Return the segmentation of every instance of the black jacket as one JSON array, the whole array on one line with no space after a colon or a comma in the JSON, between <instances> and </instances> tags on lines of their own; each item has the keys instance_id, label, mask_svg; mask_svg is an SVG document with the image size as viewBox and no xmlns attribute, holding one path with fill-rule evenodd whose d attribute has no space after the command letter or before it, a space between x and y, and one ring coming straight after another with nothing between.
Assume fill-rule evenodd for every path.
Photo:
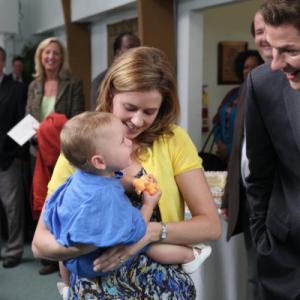
<instances>
[{"instance_id":1,"label":"black jacket","mask_svg":"<svg viewBox=\"0 0 300 300\"><path fill-rule=\"evenodd\" d=\"M9 167L14 159L20 152L22 148L10 138L7 134L8 131L24 117L25 111L26 95L26 91L23 84L19 83L5 75L0 85L0 169L5 170Z\"/></svg>"},{"instance_id":2,"label":"black jacket","mask_svg":"<svg viewBox=\"0 0 300 300\"><path fill-rule=\"evenodd\" d=\"M247 197L249 205L250 226L258 254L258 266L260 295L259 299L268 300L285 300L300 299L300 217L300 91L292 89L285 74L281 71L271 71L270 65L266 64L257 68L250 73L247 81L246 136L250 174L247 180Z\"/></svg>"}]
</instances>

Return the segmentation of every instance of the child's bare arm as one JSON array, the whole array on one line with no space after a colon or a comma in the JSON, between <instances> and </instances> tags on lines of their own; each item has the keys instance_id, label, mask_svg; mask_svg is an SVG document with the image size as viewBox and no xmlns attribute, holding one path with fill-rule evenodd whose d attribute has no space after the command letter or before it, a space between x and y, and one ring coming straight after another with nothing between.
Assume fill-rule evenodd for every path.
<instances>
[{"instance_id":1,"label":"child's bare arm","mask_svg":"<svg viewBox=\"0 0 300 300\"><path fill-rule=\"evenodd\" d=\"M159 190L153 195L151 195L146 191L143 192L143 204L141 208L141 213L143 214L145 222L148 223L150 219L153 212L153 210L157 204L161 196L161 191Z\"/></svg>"},{"instance_id":2,"label":"child's bare arm","mask_svg":"<svg viewBox=\"0 0 300 300\"><path fill-rule=\"evenodd\" d=\"M157 184L157 182L153 175L144 174L143 176L134 179L133 184L134 187L137 194L142 194L143 198L143 204L141 210L141 212L143 215L146 223L148 223L150 219L153 212L153 210L157 204L161 196L161 192Z\"/></svg>"}]
</instances>

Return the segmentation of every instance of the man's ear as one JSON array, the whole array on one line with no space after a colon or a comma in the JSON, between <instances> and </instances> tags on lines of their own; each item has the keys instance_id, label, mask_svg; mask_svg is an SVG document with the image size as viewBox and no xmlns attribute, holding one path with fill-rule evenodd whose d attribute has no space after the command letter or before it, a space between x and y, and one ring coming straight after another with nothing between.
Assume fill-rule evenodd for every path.
<instances>
[{"instance_id":1,"label":"man's ear","mask_svg":"<svg viewBox=\"0 0 300 300\"><path fill-rule=\"evenodd\" d=\"M106 169L106 165L103 157L99 155L94 155L93 157L92 155L91 161L92 165L97 169L100 170L104 170Z\"/></svg>"}]
</instances>

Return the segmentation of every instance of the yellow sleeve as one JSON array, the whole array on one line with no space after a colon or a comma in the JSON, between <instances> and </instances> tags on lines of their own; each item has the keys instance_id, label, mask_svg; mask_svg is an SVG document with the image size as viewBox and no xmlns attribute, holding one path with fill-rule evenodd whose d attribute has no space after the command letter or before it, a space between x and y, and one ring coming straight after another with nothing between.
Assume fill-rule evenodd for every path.
<instances>
[{"instance_id":1,"label":"yellow sleeve","mask_svg":"<svg viewBox=\"0 0 300 300\"><path fill-rule=\"evenodd\" d=\"M175 176L188 171L199 168L202 168L202 160L199 156L196 148L190 137L184 129L176 125L173 131L174 134L169 140L168 146L174 172L174 176Z\"/></svg>"},{"instance_id":2,"label":"yellow sleeve","mask_svg":"<svg viewBox=\"0 0 300 300\"><path fill-rule=\"evenodd\" d=\"M74 173L75 169L63 155L61 153L57 161L50 181L48 184L48 196L52 194L56 189L66 181L68 177Z\"/></svg>"},{"instance_id":3,"label":"yellow sleeve","mask_svg":"<svg viewBox=\"0 0 300 300\"><path fill-rule=\"evenodd\" d=\"M155 177L162 192L161 198L159 204L162 220L165 222L171 222L183 220L184 216L184 200L177 185L175 176L202 167L202 163L201 159L198 155L198 151L186 131L178 126L174 125L172 129L174 135L161 137L154 142L152 147L147 149L144 156L141 157L141 161L143 166L147 172Z\"/></svg>"}]
</instances>

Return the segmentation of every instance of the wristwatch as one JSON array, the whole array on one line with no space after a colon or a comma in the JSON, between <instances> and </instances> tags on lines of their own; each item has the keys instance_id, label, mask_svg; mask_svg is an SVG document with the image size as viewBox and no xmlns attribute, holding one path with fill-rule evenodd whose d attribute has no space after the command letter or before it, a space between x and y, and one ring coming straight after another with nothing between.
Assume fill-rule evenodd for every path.
<instances>
[{"instance_id":1,"label":"wristwatch","mask_svg":"<svg viewBox=\"0 0 300 300\"><path fill-rule=\"evenodd\" d=\"M162 227L161 229L160 236L160 240L165 240L167 238L168 232L167 225L165 223L161 222Z\"/></svg>"}]
</instances>

